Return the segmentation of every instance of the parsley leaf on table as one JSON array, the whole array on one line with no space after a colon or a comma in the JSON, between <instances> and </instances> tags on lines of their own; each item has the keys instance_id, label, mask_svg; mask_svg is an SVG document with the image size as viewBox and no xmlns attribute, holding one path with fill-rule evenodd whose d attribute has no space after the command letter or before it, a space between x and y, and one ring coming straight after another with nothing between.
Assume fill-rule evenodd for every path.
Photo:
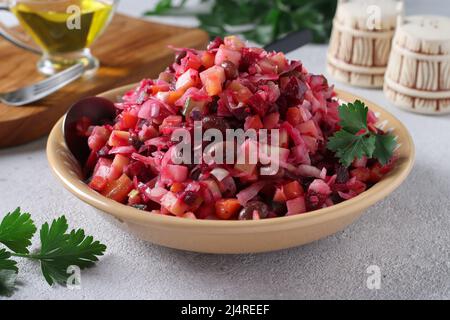
<instances>
[{"instance_id":1,"label":"parsley leaf on table","mask_svg":"<svg viewBox=\"0 0 450 320\"><path fill-rule=\"evenodd\" d=\"M13 271L17 273L18 271L18 269L16 265L16 261L10 259L11 257L11 253L8 252L4 249L0 249L0 270L8 270Z\"/></svg>"},{"instance_id":2,"label":"parsley leaf on table","mask_svg":"<svg viewBox=\"0 0 450 320\"><path fill-rule=\"evenodd\" d=\"M67 268L72 265L75 265L82 269L93 266L98 259L97 256L102 256L107 247L94 239L92 236L85 236L84 231L80 229L71 231L70 233L66 233L68 226L65 216L60 217L60 218L53 220L52 224L45 223L40 230L41 244L41 250L35 254L31 255L31 258L40 260L42 272L47 282L51 285L55 282L64 285L68 277Z\"/></svg>"},{"instance_id":3,"label":"parsley leaf on table","mask_svg":"<svg viewBox=\"0 0 450 320\"><path fill-rule=\"evenodd\" d=\"M4 296L9 297L13 294L15 290L15 286L18 270L16 261L10 259L12 255L4 249L0 249L0 296Z\"/></svg>"},{"instance_id":4,"label":"parsley leaf on table","mask_svg":"<svg viewBox=\"0 0 450 320\"><path fill-rule=\"evenodd\" d=\"M15 271L11 270L4 270L0 269L0 296L4 296L8 297L12 296L14 292L16 289L16 282L17 274Z\"/></svg>"},{"instance_id":5,"label":"parsley leaf on table","mask_svg":"<svg viewBox=\"0 0 450 320\"><path fill-rule=\"evenodd\" d=\"M369 110L367 106L362 102L358 100L353 103L344 104L339 107L340 124L341 129L334 134L334 136L330 137L327 146L328 149L334 152L339 159L342 165L349 167L355 159L360 159L364 156L377 159L383 166L392 158L396 145L395 138L389 134L381 134L373 132L368 128L367 117Z\"/></svg>"},{"instance_id":6,"label":"parsley leaf on table","mask_svg":"<svg viewBox=\"0 0 450 320\"><path fill-rule=\"evenodd\" d=\"M29 252L27 248L31 245L31 239L36 232L36 228L32 219L29 213L21 213L20 208L18 208L13 212L7 214L2 221L0 225L0 242L13 251L17 253L21 253L25 254Z\"/></svg>"},{"instance_id":7,"label":"parsley leaf on table","mask_svg":"<svg viewBox=\"0 0 450 320\"><path fill-rule=\"evenodd\" d=\"M13 212L7 214L0 223L0 243L12 251L9 251L5 248L0 248L0 296L11 296L16 289L16 280L18 272L17 263L10 257L17 257L40 261L42 272L47 282L51 285L56 282L64 286L69 276L68 271L69 266L77 266L81 269L93 266L98 259L106 250L106 246L94 240L92 236L86 236L82 229L74 230L67 234L68 226L65 216L55 219L50 226L46 222L40 229L41 249L35 253L29 253L29 248L31 245L31 239L36 232L36 228L30 214L21 212L19 207Z\"/></svg>"}]
</instances>

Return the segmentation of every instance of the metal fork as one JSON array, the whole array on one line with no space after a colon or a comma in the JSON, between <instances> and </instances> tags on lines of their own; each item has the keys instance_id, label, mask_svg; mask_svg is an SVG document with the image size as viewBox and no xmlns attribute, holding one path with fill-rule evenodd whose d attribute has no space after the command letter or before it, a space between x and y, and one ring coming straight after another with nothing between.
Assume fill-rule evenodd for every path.
<instances>
[{"instance_id":1,"label":"metal fork","mask_svg":"<svg viewBox=\"0 0 450 320\"><path fill-rule=\"evenodd\" d=\"M0 93L0 101L8 105L15 106L21 106L41 99L51 94L77 79L84 73L84 67L82 63L79 63L55 75L35 84L10 92L4 93Z\"/></svg>"}]
</instances>

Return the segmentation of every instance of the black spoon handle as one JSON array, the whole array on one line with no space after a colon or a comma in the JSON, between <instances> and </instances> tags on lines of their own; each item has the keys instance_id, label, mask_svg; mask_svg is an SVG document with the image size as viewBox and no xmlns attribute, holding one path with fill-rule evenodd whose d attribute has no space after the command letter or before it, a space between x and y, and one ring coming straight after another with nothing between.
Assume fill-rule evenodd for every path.
<instances>
[{"instance_id":1,"label":"black spoon handle","mask_svg":"<svg viewBox=\"0 0 450 320\"><path fill-rule=\"evenodd\" d=\"M264 47L265 51L280 51L284 53L288 53L307 44L311 42L313 38L312 32L309 30L302 30L295 32L291 33L280 39Z\"/></svg>"}]
</instances>

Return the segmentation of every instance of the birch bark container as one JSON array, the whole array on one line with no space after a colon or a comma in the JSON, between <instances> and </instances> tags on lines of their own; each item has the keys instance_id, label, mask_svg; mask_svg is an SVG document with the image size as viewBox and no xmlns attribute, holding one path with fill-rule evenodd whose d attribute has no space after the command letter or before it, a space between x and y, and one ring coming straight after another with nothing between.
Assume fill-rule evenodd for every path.
<instances>
[{"instance_id":1,"label":"birch bark container","mask_svg":"<svg viewBox=\"0 0 450 320\"><path fill-rule=\"evenodd\" d=\"M397 106L413 112L428 114L439 114L450 113L450 19L446 17L432 16L414 16L401 19L393 42L393 47L385 79L384 91L387 97Z\"/></svg>"},{"instance_id":2,"label":"birch bark container","mask_svg":"<svg viewBox=\"0 0 450 320\"><path fill-rule=\"evenodd\" d=\"M327 65L328 71L336 80L356 86L372 88L379 88L383 87L384 78L398 17L403 14L403 1L389 0L341 0L338 4L338 8L333 23L333 27L327 59Z\"/></svg>"}]
</instances>

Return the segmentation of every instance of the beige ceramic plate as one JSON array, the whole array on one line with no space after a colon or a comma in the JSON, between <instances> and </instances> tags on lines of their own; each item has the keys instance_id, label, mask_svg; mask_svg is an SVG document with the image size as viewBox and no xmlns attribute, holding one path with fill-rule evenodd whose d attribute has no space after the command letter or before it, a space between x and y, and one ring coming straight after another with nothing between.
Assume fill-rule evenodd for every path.
<instances>
[{"instance_id":1,"label":"beige ceramic plate","mask_svg":"<svg viewBox=\"0 0 450 320\"><path fill-rule=\"evenodd\" d=\"M113 201L104 197L91 189L82 181L80 167L65 145L62 130L62 119L55 125L48 139L47 152L49 164L56 176L68 190L83 201L103 212L118 219L124 227L142 239L168 247L191 251L211 253L246 253L271 251L303 245L336 233L355 221L366 209L387 196L403 182L412 168L414 160L414 146L410 135L402 123L382 108L366 101L371 110L380 114L381 121L387 121L387 128L394 128L394 133L398 138L400 158L394 170L374 187L355 198L337 205L302 215L255 221L227 221L193 220L147 213ZM116 89L99 95L114 101L133 85ZM345 101L354 101L357 97L338 90L339 97Z\"/></svg>"}]
</instances>

